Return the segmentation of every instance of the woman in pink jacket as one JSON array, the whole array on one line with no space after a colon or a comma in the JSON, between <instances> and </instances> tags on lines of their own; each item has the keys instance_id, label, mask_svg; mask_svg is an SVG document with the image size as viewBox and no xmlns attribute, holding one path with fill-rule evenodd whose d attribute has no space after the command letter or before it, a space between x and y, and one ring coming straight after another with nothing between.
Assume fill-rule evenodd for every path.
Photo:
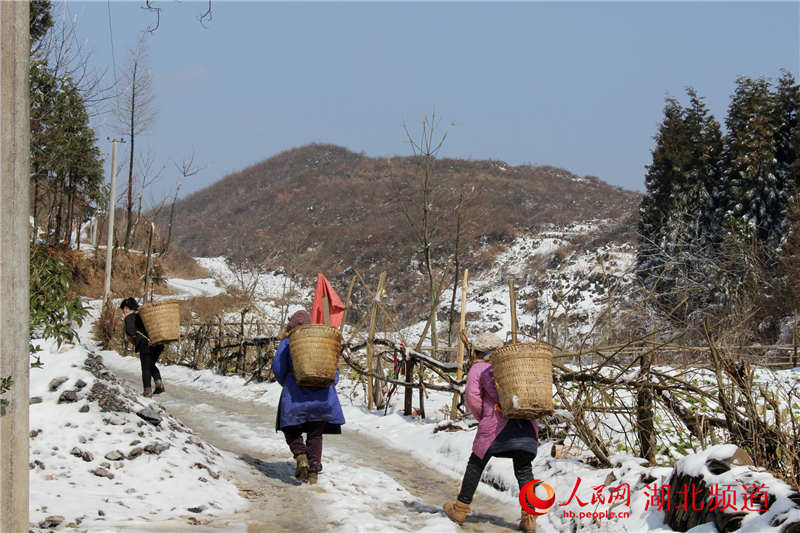
<instances>
[{"instance_id":1,"label":"woman in pink jacket","mask_svg":"<svg viewBox=\"0 0 800 533\"><path fill-rule=\"evenodd\" d=\"M478 360L470 368L467 378L464 399L470 410L479 422L470 457L464 475L460 492L455 503L444 503L444 510L448 517L456 523L462 524L470 510L470 505L484 469L491 457L504 457L513 459L514 472L520 488L526 483L533 480L532 465L538 448L538 425L536 421L512 419L505 418L500 411L498 395L494 382L493 370L488 358L492 351L502 346L504 342L496 335L487 333L478 337L473 343L474 360ZM522 531L529 533L535 531L535 516L522 511L520 527Z\"/></svg>"}]
</instances>

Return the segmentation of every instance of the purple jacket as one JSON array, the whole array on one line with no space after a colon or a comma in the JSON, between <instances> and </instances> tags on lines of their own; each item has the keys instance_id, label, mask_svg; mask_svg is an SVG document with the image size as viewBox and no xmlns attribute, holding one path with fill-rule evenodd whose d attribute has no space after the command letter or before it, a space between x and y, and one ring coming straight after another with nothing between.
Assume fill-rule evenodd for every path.
<instances>
[{"instance_id":1,"label":"purple jacket","mask_svg":"<svg viewBox=\"0 0 800 533\"><path fill-rule=\"evenodd\" d=\"M479 422L477 432L473 444L472 450L479 458L483 459L488 449L509 421L498 411L493 407L499 404L498 393L494 383L493 370L491 364L485 361L477 361L470 369L467 377L464 400L466 404ZM538 422L533 419L532 423L538 439ZM491 401L484 397L484 393L490 397Z\"/></svg>"},{"instance_id":2,"label":"purple jacket","mask_svg":"<svg viewBox=\"0 0 800 533\"><path fill-rule=\"evenodd\" d=\"M272 369L278 382L283 386L278 411L278 421L275 429L316 421L326 421L329 425L339 426L345 423L343 412L340 405L334 384L328 387L307 387L298 385L293 372L289 346L289 338L281 341L274 357ZM337 370L336 379L337 384L339 375Z\"/></svg>"}]
</instances>

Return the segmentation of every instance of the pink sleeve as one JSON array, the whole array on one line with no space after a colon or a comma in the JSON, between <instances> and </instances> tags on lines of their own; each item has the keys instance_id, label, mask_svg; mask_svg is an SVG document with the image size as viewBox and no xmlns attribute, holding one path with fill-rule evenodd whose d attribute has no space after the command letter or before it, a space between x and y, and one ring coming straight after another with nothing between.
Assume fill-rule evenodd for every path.
<instances>
[{"instance_id":1,"label":"pink sleeve","mask_svg":"<svg viewBox=\"0 0 800 533\"><path fill-rule=\"evenodd\" d=\"M466 404L475 417L480 420L482 416L482 409L483 399L481 395L480 378L484 365L474 364L468 374L466 383L464 399Z\"/></svg>"}]
</instances>

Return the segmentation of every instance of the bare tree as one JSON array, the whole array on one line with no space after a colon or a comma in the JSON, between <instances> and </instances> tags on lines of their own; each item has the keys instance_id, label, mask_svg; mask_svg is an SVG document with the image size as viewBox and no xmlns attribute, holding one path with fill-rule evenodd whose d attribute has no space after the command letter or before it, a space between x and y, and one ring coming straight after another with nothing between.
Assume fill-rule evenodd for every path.
<instances>
[{"instance_id":1,"label":"bare tree","mask_svg":"<svg viewBox=\"0 0 800 533\"><path fill-rule=\"evenodd\" d=\"M135 49L131 50L127 68L123 72L121 80L123 88L119 96L115 110L115 115L123 126L125 134L129 136L130 153L129 158L129 170L127 196L127 220L123 247L128 250L133 224L132 214L133 204L135 146L136 136L150 129L153 125L155 119L154 96L152 85L152 77L149 67L149 58L146 45L146 34L142 34Z\"/></svg>"},{"instance_id":2,"label":"bare tree","mask_svg":"<svg viewBox=\"0 0 800 533\"><path fill-rule=\"evenodd\" d=\"M158 164L156 153L149 147L145 152L138 154L135 166L136 170L133 190L136 197L137 207L137 212L134 219L130 245L138 246L137 236L142 220L142 205L144 200L148 212L146 223L156 220L166 203L165 195L159 199L150 196L145 199L144 192L161 179L166 168L165 163Z\"/></svg>"},{"instance_id":3,"label":"bare tree","mask_svg":"<svg viewBox=\"0 0 800 533\"><path fill-rule=\"evenodd\" d=\"M234 276L236 289L237 288L247 300L247 307L251 304L255 296L261 276L265 271L265 267L263 263L255 259L250 246L250 242L246 235L240 233L231 239L231 245L227 255L226 262Z\"/></svg>"},{"instance_id":4,"label":"bare tree","mask_svg":"<svg viewBox=\"0 0 800 533\"><path fill-rule=\"evenodd\" d=\"M59 79L70 79L72 84L77 88L91 115L99 113L105 108L100 104L114 98L113 83L106 81L106 70L97 70L92 66L91 51L79 37L77 33L79 17L70 17L66 11L61 16L56 9L52 11L53 25L41 39L31 41L31 59L45 62L52 70L52 75Z\"/></svg>"},{"instance_id":5,"label":"bare tree","mask_svg":"<svg viewBox=\"0 0 800 533\"><path fill-rule=\"evenodd\" d=\"M199 173L204 167L197 166L195 162L195 149L192 148L191 154L185 158L179 163L174 163L176 168L180 173L182 177L176 188L170 208L169 220L166 240L162 252L162 257L168 253L171 240L171 236L174 219L175 206L181 186L186 179Z\"/></svg>"},{"instance_id":6,"label":"bare tree","mask_svg":"<svg viewBox=\"0 0 800 533\"><path fill-rule=\"evenodd\" d=\"M463 218L464 195L462 190L459 195L459 200L454 210L455 214L456 222L455 243L453 256L455 269L450 303L448 315L448 346L452 345L453 333L453 326L455 318L455 303L457 290L460 279L460 260L462 224Z\"/></svg>"},{"instance_id":7,"label":"bare tree","mask_svg":"<svg viewBox=\"0 0 800 533\"><path fill-rule=\"evenodd\" d=\"M424 264L429 283L430 305L430 312L435 316L437 305L437 295L432 252L432 247L437 228L438 217L434 214L434 184L433 175L436 156L446 140L447 134L446 130L440 137L437 131L437 118L434 111L430 117L425 117L422 123L419 137L415 138L403 122L403 128L414 155L419 161L421 168L419 179L420 202L416 212L412 212L407 205L403 206L403 212L412 230L423 257ZM437 345L437 338L436 319L431 320L431 340L435 351Z\"/></svg>"}]
</instances>

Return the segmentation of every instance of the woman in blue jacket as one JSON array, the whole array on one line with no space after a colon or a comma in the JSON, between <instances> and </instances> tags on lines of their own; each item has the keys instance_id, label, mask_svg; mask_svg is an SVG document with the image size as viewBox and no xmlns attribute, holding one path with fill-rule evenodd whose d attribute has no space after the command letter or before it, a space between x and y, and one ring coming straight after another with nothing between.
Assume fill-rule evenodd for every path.
<instances>
[{"instance_id":1,"label":"woman in blue jacket","mask_svg":"<svg viewBox=\"0 0 800 533\"><path fill-rule=\"evenodd\" d=\"M318 474L322 469L322 451L323 433L341 434L341 427L345 422L335 387L338 382L339 374L337 369L335 383L328 387L305 387L297 384L293 370L288 336L281 341L274 357L272 368L277 380L283 387L277 412L276 429L283 431L287 443L296 461L296 470L295 475L298 479L312 484L317 482ZM287 332L298 326L311 323L311 317L304 309L292 314L287 324ZM306 436L305 442L303 436L304 432Z\"/></svg>"}]
</instances>

